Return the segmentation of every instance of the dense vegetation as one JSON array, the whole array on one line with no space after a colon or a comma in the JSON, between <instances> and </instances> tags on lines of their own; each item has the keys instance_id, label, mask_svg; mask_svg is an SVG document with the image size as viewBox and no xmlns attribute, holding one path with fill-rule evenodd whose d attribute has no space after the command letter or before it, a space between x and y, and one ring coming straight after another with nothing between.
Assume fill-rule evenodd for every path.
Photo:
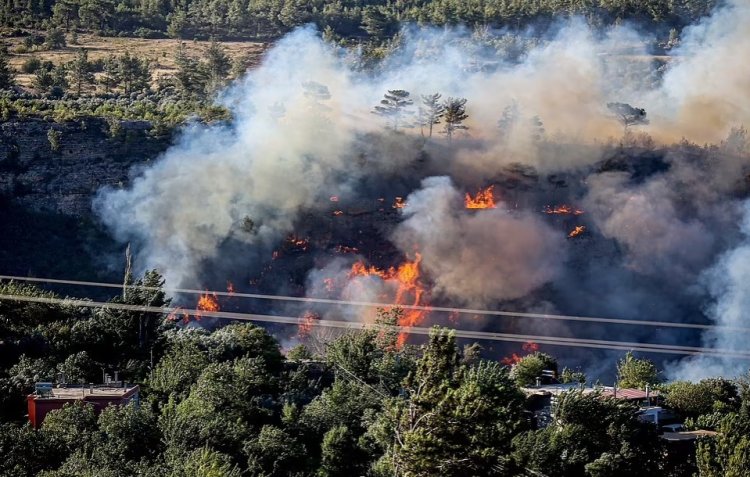
<instances>
[{"instance_id":1,"label":"dense vegetation","mask_svg":"<svg viewBox=\"0 0 750 477\"><path fill-rule=\"evenodd\" d=\"M718 0L546 0L526 1L504 0L382 0L368 1L360 0L314 1L284 0L46 0L39 2L20 2L4 0L0 9L0 21L7 26L43 28L57 26L67 29L80 28L109 35L121 34L148 37L164 37L187 38L216 36L222 38L275 38L302 24L313 23L330 34L346 38L359 37L381 38L392 35L403 22L436 25L464 25L520 29L531 25L548 23L561 16L582 15L592 24L599 26L626 20L678 29L709 13Z\"/></svg>"},{"instance_id":2,"label":"dense vegetation","mask_svg":"<svg viewBox=\"0 0 750 477\"><path fill-rule=\"evenodd\" d=\"M750 390L745 380L738 383L717 379L696 383L675 383L664 386L668 403L694 427L719 430L718 436L701 441L694 463L669 464L655 427L637 420L633 404L573 390L558 399L551 426L535 431L520 388L534 368L557 368L554 358L536 351L510 367L482 358L479 346L459 347L452 333L436 328L424 346L396 348L397 335L389 327L398 311L382 312L377 328L335 336L315 356L302 344L282 355L278 342L263 329L248 323L236 323L210 330L178 326L173 320L141 312L5 301L0 302L0 476L283 476L371 476L546 475L550 476L689 475L698 468L700 476L747 475L750 420ZM67 382L97 382L103 369L118 369L128 381L142 383L142 405L112 406L97 416L91 407L72 404L49 414L38 431L24 422L24 398L36 381L52 379L64 373ZM170 300L158 289L164 282L152 271L131 284L157 287L157 291L128 288L111 302L166 307ZM659 382L649 362L627 355L617 369L621 380ZM12 283L0 285L0 294L51 297L51 293ZM568 377L586 379L569 371Z\"/></svg>"}]
</instances>

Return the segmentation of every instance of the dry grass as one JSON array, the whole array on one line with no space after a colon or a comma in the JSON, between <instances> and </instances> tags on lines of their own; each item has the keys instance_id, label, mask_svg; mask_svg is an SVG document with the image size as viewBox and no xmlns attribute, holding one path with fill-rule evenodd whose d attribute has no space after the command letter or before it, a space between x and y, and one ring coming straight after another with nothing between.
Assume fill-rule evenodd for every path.
<instances>
[{"instance_id":1,"label":"dry grass","mask_svg":"<svg viewBox=\"0 0 750 477\"><path fill-rule=\"evenodd\" d=\"M27 53L16 53L16 48L23 44L24 37L3 38L4 42L12 54L10 58L10 64L17 72L16 79L19 85L29 88L34 75L20 73L21 66L29 57L36 57L42 60L48 60L56 64L64 63L72 60L79 48L87 48L90 61L127 52L138 57L151 60L154 80L160 76L172 74L176 69L174 59L180 43L184 41L188 54L201 57L211 42L205 41L189 41L169 39L113 38L84 34L79 34L77 45L69 45L63 49L51 51L34 51ZM221 42L232 59L244 56L249 56L251 67L259 62L268 44L255 42Z\"/></svg>"}]
</instances>

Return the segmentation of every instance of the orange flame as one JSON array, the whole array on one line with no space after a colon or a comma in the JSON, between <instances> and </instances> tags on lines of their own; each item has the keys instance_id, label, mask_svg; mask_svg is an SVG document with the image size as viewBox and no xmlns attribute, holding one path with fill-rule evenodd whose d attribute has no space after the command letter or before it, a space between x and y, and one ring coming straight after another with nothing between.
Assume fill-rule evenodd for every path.
<instances>
[{"instance_id":1,"label":"orange flame","mask_svg":"<svg viewBox=\"0 0 750 477\"><path fill-rule=\"evenodd\" d=\"M335 216L338 216L343 215L344 212L341 210L337 210L333 212L334 217Z\"/></svg>"},{"instance_id":2,"label":"orange flame","mask_svg":"<svg viewBox=\"0 0 750 477\"><path fill-rule=\"evenodd\" d=\"M493 191L495 185L491 185L485 189L478 192L473 199L469 193L465 193L465 208L470 209L479 209L496 208Z\"/></svg>"},{"instance_id":3,"label":"orange flame","mask_svg":"<svg viewBox=\"0 0 750 477\"><path fill-rule=\"evenodd\" d=\"M320 320L320 316L310 311L306 311L299 319L298 332L298 338L304 338L309 336L317 322Z\"/></svg>"},{"instance_id":4,"label":"orange flame","mask_svg":"<svg viewBox=\"0 0 750 477\"><path fill-rule=\"evenodd\" d=\"M394 203L393 203L392 207L396 209L400 209L405 207L406 206L406 202L405 201L402 197L395 197Z\"/></svg>"},{"instance_id":5,"label":"orange flame","mask_svg":"<svg viewBox=\"0 0 750 477\"><path fill-rule=\"evenodd\" d=\"M566 204L556 205L555 206L547 205L544 207L543 212L547 214L562 215L580 215L584 213L584 211Z\"/></svg>"},{"instance_id":6,"label":"orange flame","mask_svg":"<svg viewBox=\"0 0 750 477\"><path fill-rule=\"evenodd\" d=\"M199 312L202 311L216 312L220 310L217 297L215 294L210 294L206 293L201 295L199 299L196 307ZM200 316L200 313L197 314Z\"/></svg>"},{"instance_id":7,"label":"orange flame","mask_svg":"<svg viewBox=\"0 0 750 477\"><path fill-rule=\"evenodd\" d=\"M309 239L305 238L300 238L293 235L287 236L286 244L288 248L295 249L301 251L306 251L309 245Z\"/></svg>"},{"instance_id":8,"label":"orange flame","mask_svg":"<svg viewBox=\"0 0 750 477\"><path fill-rule=\"evenodd\" d=\"M386 282L393 283L396 287L396 293L393 300L396 306L401 305L425 306L423 299L425 289L420 280L420 269L421 255L417 253L414 261L406 261L397 267L391 267L385 271L373 266L367 266L361 261L354 263L349 273L350 278L358 276L376 276ZM427 310L406 309L399 319L398 325L408 328L419 325L427 315ZM405 344L408 332L404 331L399 334L397 342L399 348Z\"/></svg>"},{"instance_id":9,"label":"orange flame","mask_svg":"<svg viewBox=\"0 0 750 477\"><path fill-rule=\"evenodd\" d=\"M578 236L584 233L587 227L583 226L577 226L568 234L568 238L573 238Z\"/></svg>"},{"instance_id":10,"label":"orange flame","mask_svg":"<svg viewBox=\"0 0 750 477\"><path fill-rule=\"evenodd\" d=\"M532 354L539 350L539 346L536 342L529 341L522 344L522 350L527 354L523 355L519 355L513 352L510 357L506 357L501 360L502 364L510 366L517 364L525 355Z\"/></svg>"}]
</instances>

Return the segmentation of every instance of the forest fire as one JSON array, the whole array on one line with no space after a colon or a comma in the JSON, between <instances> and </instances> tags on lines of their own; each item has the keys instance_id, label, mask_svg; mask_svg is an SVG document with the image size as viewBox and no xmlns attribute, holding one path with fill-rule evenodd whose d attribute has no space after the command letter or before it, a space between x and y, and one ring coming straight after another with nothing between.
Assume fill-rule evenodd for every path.
<instances>
[{"instance_id":1,"label":"forest fire","mask_svg":"<svg viewBox=\"0 0 750 477\"><path fill-rule=\"evenodd\" d=\"M401 305L424 306L423 300L425 289L420 281L420 268L421 256L418 252L413 261L407 261L396 267L391 267L385 271L373 266L367 266L361 261L354 263L349 273L349 278L361 276L375 276L396 287L396 292L393 301L396 306ZM409 327L415 326L421 323L427 314L425 310L406 309L397 321L400 326ZM397 345L402 348L409 333L403 332L399 334Z\"/></svg>"},{"instance_id":2,"label":"forest fire","mask_svg":"<svg viewBox=\"0 0 750 477\"><path fill-rule=\"evenodd\" d=\"M196 308L197 309L196 318L201 318L201 311L216 312L220 310L220 308L216 294L210 294L206 293L201 295L198 301Z\"/></svg>"},{"instance_id":3,"label":"forest fire","mask_svg":"<svg viewBox=\"0 0 750 477\"><path fill-rule=\"evenodd\" d=\"M544 213L554 215L580 215L584 213L584 211L566 204L552 206L550 205L546 205L543 210Z\"/></svg>"},{"instance_id":4,"label":"forest fire","mask_svg":"<svg viewBox=\"0 0 750 477\"><path fill-rule=\"evenodd\" d=\"M405 207L406 203L403 197L395 197L395 199L392 207L396 209L400 209Z\"/></svg>"},{"instance_id":5,"label":"forest fire","mask_svg":"<svg viewBox=\"0 0 750 477\"><path fill-rule=\"evenodd\" d=\"M309 240L306 238L300 238L290 234L286 241L287 248L293 250L302 251L306 251L309 245Z\"/></svg>"},{"instance_id":6,"label":"forest fire","mask_svg":"<svg viewBox=\"0 0 750 477\"><path fill-rule=\"evenodd\" d=\"M585 232L586 228L585 226L577 226L568 234L568 238L573 238L579 236Z\"/></svg>"},{"instance_id":7,"label":"forest fire","mask_svg":"<svg viewBox=\"0 0 750 477\"><path fill-rule=\"evenodd\" d=\"M320 320L320 316L312 311L307 311L299 318L298 333L298 338L304 338L309 336L317 322Z\"/></svg>"},{"instance_id":8,"label":"forest fire","mask_svg":"<svg viewBox=\"0 0 750 477\"><path fill-rule=\"evenodd\" d=\"M481 190L472 198L470 194L466 192L465 199L465 208L470 209L481 209L496 208L493 190L495 185L491 185L485 189Z\"/></svg>"},{"instance_id":9,"label":"forest fire","mask_svg":"<svg viewBox=\"0 0 750 477\"><path fill-rule=\"evenodd\" d=\"M509 357L506 357L501 360L501 363L508 366L512 366L519 362L524 356L529 355L535 353L539 350L539 346L536 342L529 341L522 344L522 349L525 354L521 355L514 353Z\"/></svg>"}]
</instances>

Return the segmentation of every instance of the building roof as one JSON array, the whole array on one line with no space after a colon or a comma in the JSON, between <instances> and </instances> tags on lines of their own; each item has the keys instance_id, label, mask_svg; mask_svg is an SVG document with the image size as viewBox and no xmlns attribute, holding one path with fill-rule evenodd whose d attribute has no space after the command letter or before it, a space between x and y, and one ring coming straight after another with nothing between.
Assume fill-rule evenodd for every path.
<instances>
[{"instance_id":1,"label":"building roof","mask_svg":"<svg viewBox=\"0 0 750 477\"><path fill-rule=\"evenodd\" d=\"M551 395L556 396L567 391L580 389L585 394L593 392L600 391L603 397L614 397L625 400L642 400L648 398L655 398L661 394L655 390L650 390L648 394L644 390L625 388L619 388L607 387L589 387L581 389L579 384L572 384L557 384L523 388L524 393L528 396L537 395Z\"/></svg>"},{"instance_id":2,"label":"building roof","mask_svg":"<svg viewBox=\"0 0 750 477\"><path fill-rule=\"evenodd\" d=\"M52 387L50 396L42 396L34 394L28 396L36 400L48 400L57 399L66 400L99 399L111 399L124 398L130 396L139 390L139 385L114 386L102 385L93 387L82 385L67 385L63 387Z\"/></svg>"},{"instance_id":3,"label":"building roof","mask_svg":"<svg viewBox=\"0 0 750 477\"><path fill-rule=\"evenodd\" d=\"M614 389L614 388L607 387L602 389L602 395L606 397L614 397L627 400L638 400L645 399L648 397L656 397L660 395L658 391L654 390L647 392L639 389L623 388Z\"/></svg>"},{"instance_id":4,"label":"building roof","mask_svg":"<svg viewBox=\"0 0 750 477\"><path fill-rule=\"evenodd\" d=\"M670 441L689 441L694 440L700 437L707 436L715 436L717 433L713 431L703 430L698 430L696 431L668 432L664 432L661 438Z\"/></svg>"}]
</instances>

